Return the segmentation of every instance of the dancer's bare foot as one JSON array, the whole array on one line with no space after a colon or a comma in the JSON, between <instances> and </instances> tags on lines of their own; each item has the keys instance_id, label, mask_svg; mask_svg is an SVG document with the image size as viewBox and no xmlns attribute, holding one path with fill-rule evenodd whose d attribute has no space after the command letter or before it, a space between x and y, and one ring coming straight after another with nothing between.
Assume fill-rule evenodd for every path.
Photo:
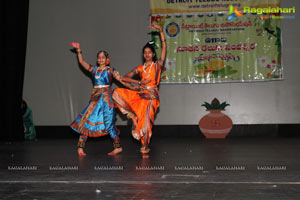
<instances>
[{"instance_id":1,"label":"dancer's bare foot","mask_svg":"<svg viewBox=\"0 0 300 200\"><path fill-rule=\"evenodd\" d=\"M123 149L121 148L116 148L111 152L107 154L110 155L110 156L115 155L123 151Z\"/></svg>"},{"instance_id":2,"label":"dancer's bare foot","mask_svg":"<svg viewBox=\"0 0 300 200\"><path fill-rule=\"evenodd\" d=\"M150 150L150 149L144 146L142 148L141 146L140 152L142 153L142 157L145 158L149 158L148 152L149 154Z\"/></svg>"},{"instance_id":3,"label":"dancer's bare foot","mask_svg":"<svg viewBox=\"0 0 300 200\"><path fill-rule=\"evenodd\" d=\"M77 153L78 151L78 156L86 156L86 153L84 153L83 148L78 148Z\"/></svg>"},{"instance_id":4,"label":"dancer's bare foot","mask_svg":"<svg viewBox=\"0 0 300 200\"><path fill-rule=\"evenodd\" d=\"M139 141L141 137L140 133L136 130L138 125L137 118L136 116L132 118L133 126L132 135L135 139Z\"/></svg>"},{"instance_id":5,"label":"dancer's bare foot","mask_svg":"<svg viewBox=\"0 0 300 200\"><path fill-rule=\"evenodd\" d=\"M142 153L142 158L144 159L145 158L149 158L149 155L145 153Z\"/></svg>"},{"instance_id":6,"label":"dancer's bare foot","mask_svg":"<svg viewBox=\"0 0 300 200\"><path fill-rule=\"evenodd\" d=\"M132 131L132 136L137 140L139 141L141 139L141 135L135 130Z\"/></svg>"}]
</instances>

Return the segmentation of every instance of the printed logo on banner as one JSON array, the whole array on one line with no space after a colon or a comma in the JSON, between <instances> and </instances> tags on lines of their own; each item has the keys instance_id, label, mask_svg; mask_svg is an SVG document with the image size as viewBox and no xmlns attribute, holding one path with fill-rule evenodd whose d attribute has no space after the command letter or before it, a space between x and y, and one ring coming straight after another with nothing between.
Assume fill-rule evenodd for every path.
<instances>
[{"instance_id":1,"label":"printed logo on banner","mask_svg":"<svg viewBox=\"0 0 300 200\"><path fill-rule=\"evenodd\" d=\"M229 15L227 19L229 21L230 21L234 18L243 16L243 14L238 11L237 8L234 8L233 5L230 5L229 7L229 11L227 15Z\"/></svg>"},{"instance_id":2,"label":"printed logo on banner","mask_svg":"<svg viewBox=\"0 0 300 200\"><path fill-rule=\"evenodd\" d=\"M272 7L267 7L263 8L257 7L259 8L245 6L242 13L238 11L239 10L232 5L229 6L229 11L227 15L229 15L227 19L229 21L230 21L234 18L243 16L243 13L245 14L249 13L254 14L261 15L260 18L261 19L271 19L269 18L276 19L295 19L295 15L288 15L282 16L282 14L295 14L295 6L290 8Z\"/></svg>"},{"instance_id":3,"label":"printed logo on banner","mask_svg":"<svg viewBox=\"0 0 300 200\"><path fill-rule=\"evenodd\" d=\"M180 31L180 28L178 24L174 22L169 23L166 27L166 34L170 37L176 37Z\"/></svg>"}]
</instances>

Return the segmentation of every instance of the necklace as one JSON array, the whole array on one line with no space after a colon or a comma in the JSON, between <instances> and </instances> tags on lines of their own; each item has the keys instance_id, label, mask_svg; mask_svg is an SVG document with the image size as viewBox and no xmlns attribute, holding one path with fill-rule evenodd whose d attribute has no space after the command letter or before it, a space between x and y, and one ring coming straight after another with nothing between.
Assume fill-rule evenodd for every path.
<instances>
[{"instance_id":1,"label":"necklace","mask_svg":"<svg viewBox=\"0 0 300 200\"><path fill-rule=\"evenodd\" d=\"M151 70L154 63L152 62L150 66L151 67L147 66L149 67L146 67L144 62L143 68L143 72L145 72L145 77L149 77L150 75ZM148 70L148 71L147 73L146 69L149 68Z\"/></svg>"},{"instance_id":2,"label":"necklace","mask_svg":"<svg viewBox=\"0 0 300 200\"><path fill-rule=\"evenodd\" d=\"M98 70L100 69L98 68L95 73L95 78L98 79L101 77L102 73L106 68L106 66L104 69L100 70L102 69ZM97 75L97 72L100 71L101 70L101 71L99 75Z\"/></svg>"}]
</instances>

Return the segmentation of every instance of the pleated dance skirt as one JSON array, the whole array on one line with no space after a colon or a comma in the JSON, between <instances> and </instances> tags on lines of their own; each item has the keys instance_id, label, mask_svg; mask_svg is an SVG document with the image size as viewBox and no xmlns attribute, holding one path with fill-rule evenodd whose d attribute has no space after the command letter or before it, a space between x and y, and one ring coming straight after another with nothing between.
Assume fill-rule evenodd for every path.
<instances>
[{"instance_id":1,"label":"pleated dance skirt","mask_svg":"<svg viewBox=\"0 0 300 200\"><path fill-rule=\"evenodd\" d=\"M116 88L113 93L113 99L116 105L122 113L127 115L127 117L133 119L137 119L138 125L135 129L141 136L141 144L149 143L152 133L152 123L153 125L155 115L160 104L158 98L143 98L143 94L137 91L121 88Z\"/></svg>"},{"instance_id":2,"label":"pleated dance skirt","mask_svg":"<svg viewBox=\"0 0 300 200\"><path fill-rule=\"evenodd\" d=\"M119 132L115 126L115 108L111 96L111 88L94 88L88 105L85 108L76 118L71 124L70 127L79 134L84 135L90 137L99 137L104 136L109 134L113 138L118 137Z\"/></svg>"}]
</instances>

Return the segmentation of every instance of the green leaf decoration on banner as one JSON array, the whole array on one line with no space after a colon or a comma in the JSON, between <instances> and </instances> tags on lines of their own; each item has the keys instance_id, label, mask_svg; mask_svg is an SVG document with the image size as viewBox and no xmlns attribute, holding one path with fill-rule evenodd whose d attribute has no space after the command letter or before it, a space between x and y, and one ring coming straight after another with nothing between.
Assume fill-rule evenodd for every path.
<instances>
[{"instance_id":1,"label":"green leaf decoration on banner","mask_svg":"<svg viewBox=\"0 0 300 200\"><path fill-rule=\"evenodd\" d=\"M232 67L228 65L226 66L222 69L217 71L213 71L212 73L214 77L223 77L231 75L238 72L236 71L238 70L232 70Z\"/></svg>"}]
</instances>

